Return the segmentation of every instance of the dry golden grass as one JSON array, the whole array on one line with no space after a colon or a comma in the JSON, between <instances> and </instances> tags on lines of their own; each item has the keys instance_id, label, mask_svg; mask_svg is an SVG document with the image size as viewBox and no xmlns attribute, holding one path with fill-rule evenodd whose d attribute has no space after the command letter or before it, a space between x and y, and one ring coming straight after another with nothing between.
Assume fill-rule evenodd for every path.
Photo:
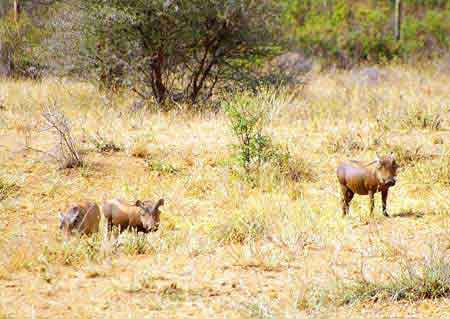
<instances>
[{"instance_id":1,"label":"dry golden grass","mask_svg":"<svg viewBox=\"0 0 450 319\"><path fill-rule=\"evenodd\" d=\"M142 110L133 114L129 109L134 99L129 94L106 96L90 84L48 78L41 82L0 80L0 95L4 100L5 109L0 110L0 264L0 317L27 317L196 318L297 318L302 317L373 318L403 316L442 318L450 312L450 299L384 303L362 302L338 307L327 291L348 281L363 279L375 283L384 281L400 271L403 263L414 264L429 256L430 246L442 256L448 257L450 246L450 159L449 155L450 125L450 75L437 72L432 65L411 67L394 65L384 67L385 81L367 85L348 72L311 74L309 83L303 91L274 93L267 89L258 102L268 107L270 120L265 132L273 137L274 142L287 146L296 163L289 164L286 178L281 178L275 169L266 166L255 183L247 183L230 164L232 156L229 145L235 143L224 114L183 112L153 113ZM88 239L75 239L65 244L58 230L57 212L80 200L103 201L114 196L131 200L165 198L160 231L148 235L124 234L116 244L105 241L103 233ZM382 218L378 196L375 218L369 218L367 198L357 196L352 203L350 217L341 218L340 197L335 176L337 162L346 158L370 160L377 151L385 152L393 149L404 164L389 199L390 218ZM71 121L73 135L79 141L85 166L62 171L45 152L52 152L53 136L40 130L42 106L53 100ZM301 178L305 172L312 178Z\"/></svg>"}]
</instances>

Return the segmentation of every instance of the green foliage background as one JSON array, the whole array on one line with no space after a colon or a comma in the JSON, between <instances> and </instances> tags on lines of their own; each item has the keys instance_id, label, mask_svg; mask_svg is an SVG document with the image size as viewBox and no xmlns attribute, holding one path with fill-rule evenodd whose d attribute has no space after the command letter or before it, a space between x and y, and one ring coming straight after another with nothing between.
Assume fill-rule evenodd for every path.
<instances>
[{"instance_id":1,"label":"green foliage background","mask_svg":"<svg viewBox=\"0 0 450 319\"><path fill-rule=\"evenodd\" d=\"M450 44L450 0L403 0L403 20L401 32L402 36L399 42L395 41L393 29L394 7L395 1L343 0L313 1L286 0L286 9L284 18L287 34L291 34L290 38L292 47L301 49L310 54L332 59L338 62L343 66L351 65L361 61L378 62L395 58L407 59L411 57L423 56L427 57L447 52Z\"/></svg>"},{"instance_id":2,"label":"green foliage background","mask_svg":"<svg viewBox=\"0 0 450 319\"><path fill-rule=\"evenodd\" d=\"M255 30L253 38L246 36L253 41L255 50L299 51L321 59L327 64L343 67L351 67L361 62L378 63L394 59L405 61L444 55L448 54L450 46L450 0L403 0L403 19L400 42L394 40L394 0L279 0L259 0L253 3L264 13L272 7L281 8L282 12L279 22L282 30L276 36L280 43L263 46L257 44L267 44L261 30ZM85 17L92 16L94 12L87 12L82 3L97 2L101 8L119 6L121 1L67 0L41 1L33 0L21 0L22 10L20 24L13 23L11 14L12 0L5 0L0 3L0 65L11 64L15 75L21 75L30 66L47 69L54 74L60 74L68 70L74 75L84 76L95 71L96 65L83 57L97 45L80 30L86 29L86 25L95 26ZM97 29L95 35L114 33L115 47L123 51L137 52L133 46L135 42L127 27L141 18L140 12L129 12L124 9L112 12L105 10L97 12L98 22L104 21L103 25L112 26L117 29ZM226 61L233 69L260 68L265 63L256 54L253 59L241 59L237 53L231 62ZM168 31L149 28L144 31L152 33L150 44L165 43L168 53L177 45L168 46L164 36ZM194 23L208 16L209 12L197 12L199 19L195 19L195 11L184 14L174 11L174 17L167 16L168 21L173 18L189 17L188 21ZM208 31L198 29L199 33L181 34L182 38L191 37L194 44L197 35ZM164 5L165 1L149 1L143 8L142 16L148 16L145 12L149 3ZM234 78L235 74L222 73L221 76ZM257 10L246 14L254 19ZM229 39L236 39L240 34L233 34ZM181 1L187 8L191 8L188 2ZM106 57L114 57L106 50ZM279 12L268 13L279 17ZM113 23L108 22L107 18L114 18ZM135 61L135 56L130 53L131 60ZM108 60L106 65L115 65ZM152 22L143 25L153 26ZM213 72L212 77L216 76L218 72ZM218 18L223 15L214 13Z\"/></svg>"}]
</instances>

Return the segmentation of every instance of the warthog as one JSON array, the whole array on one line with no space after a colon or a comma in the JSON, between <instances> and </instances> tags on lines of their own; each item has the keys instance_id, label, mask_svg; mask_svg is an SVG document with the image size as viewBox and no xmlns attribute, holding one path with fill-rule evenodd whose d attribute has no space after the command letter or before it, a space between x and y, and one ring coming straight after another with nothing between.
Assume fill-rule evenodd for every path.
<instances>
[{"instance_id":1,"label":"warthog","mask_svg":"<svg viewBox=\"0 0 450 319\"><path fill-rule=\"evenodd\" d=\"M120 232L128 228L133 229L139 232L148 232L157 231L160 223L160 212L159 207L164 205L164 199L160 199L155 203L151 201L142 201L138 200L133 204L128 203L120 199L114 199L108 201L103 204L102 210L107 222L108 234L110 234L113 226L118 226Z\"/></svg>"},{"instance_id":2,"label":"warthog","mask_svg":"<svg viewBox=\"0 0 450 319\"><path fill-rule=\"evenodd\" d=\"M101 217L99 208L96 203L88 202L84 202L71 207L66 214L59 212L60 222L60 228L67 237L74 233L78 233L82 235L90 235L96 232L98 232L100 219Z\"/></svg>"},{"instance_id":3,"label":"warthog","mask_svg":"<svg viewBox=\"0 0 450 319\"><path fill-rule=\"evenodd\" d=\"M353 161L342 163L337 167L337 176L342 192L342 208L344 216L348 214L349 209L349 205L355 193L361 195L369 195L370 203L370 215L373 216L374 200L374 193L381 192L382 198L382 208L384 216L388 216L386 206L389 188L395 185L398 166L396 163L394 154L393 153L383 158L377 157L375 161L369 163L365 163L357 161Z\"/></svg>"}]
</instances>

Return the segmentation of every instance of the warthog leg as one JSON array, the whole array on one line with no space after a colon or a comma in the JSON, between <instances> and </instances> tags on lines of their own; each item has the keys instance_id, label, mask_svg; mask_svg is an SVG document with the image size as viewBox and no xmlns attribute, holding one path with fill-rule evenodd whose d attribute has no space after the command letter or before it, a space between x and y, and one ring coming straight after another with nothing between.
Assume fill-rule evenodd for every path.
<instances>
[{"instance_id":1,"label":"warthog leg","mask_svg":"<svg viewBox=\"0 0 450 319\"><path fill-rule=\"evenodd\" d=\"M381 192L382 198L382 207L383 215L387 217L389 217L388 213L387 212L387 204L388 190L386 189Z\"/></svg>"},{"instance_id":2,"label":"warthog leg","mask_svg":"<svg viewBox=\"0 0 450 319\"><path fill-rule=\"evenodd\" d=\"M345 186L341 185L342 195L342 206L343 216L345 216L348 214L349 210L349 206L352 199L354 195L354 193L349 189Z\"/></svg>"},{"instance_id":3,"label":"warthog leg","mask_svg":"<svg viewBox=\"0 0 450 319\"><path fill-rule=\"evenodd\" d=\"M369 206L370 216L373 216L374 204L374 194L373 192L369 192Z\"/></svg>"}]
</instances>

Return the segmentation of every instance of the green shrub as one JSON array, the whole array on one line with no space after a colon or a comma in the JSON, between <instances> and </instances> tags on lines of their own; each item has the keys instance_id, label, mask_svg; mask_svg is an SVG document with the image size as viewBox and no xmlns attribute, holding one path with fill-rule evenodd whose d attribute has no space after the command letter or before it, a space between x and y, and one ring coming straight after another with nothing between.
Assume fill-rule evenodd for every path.
<instances>
[{"instance_id":1,"label":"green shrub","mask_svg":"<svg viewBox=\"0 0 450 319\"><path fill-rule=\"evenodd\" d=\"M225 112L228 118L231 129L239 144L233 145L237 155L237 159L241 166L245 169L246 173L259 169L261 165L269 159L271 150L272 142L270 136L264 134L263 130L267 120L267 111L257 98L248 94L243 94L235 97L229 101L225 101L224 108Z\"/></svg>"},{"instance_id":2,"label":"green shrub","mask_svg":"<svg viewBox=\"0 0 450 319\"><path fill-rule=\"evenodd\" d=\"M174 175L180 172L180 169L179 169L171 164L160 160L148 158L144 160L149 170L157 172L166 175Z\"/></svg>"},{"instance_id":3,"label":"green shrub","mask_svg":"<svg viewBox=\"0 0 450 319\"><path fill-rule=\"evenodd\" d=\"M22 13L17 23L14 20L12 14L8 14L0 18L0 37L2 44L0 51L0 64L6 65L9 70L9 75L20 76L35 76L38 74L30 74L30 69L35 68L37 72L41 67L39 60L39 56L41 48L40 44L46 36L46 32L44 28L37 27L30 18L24 13Z\"/></svg>"},{"instance_id":4,"label":"green shrub","mask_svg":"<svg viewBox=\"0 0 450 319\"><path fill-rule=\"evenodd\" d=\"M314 181L315 175L308 164L301 158L293 158L288 148L283 145L275 144L270 136L264 133L264 129L268 121L267 116L269 109L267 103L262 97L249 94L241 94L224 103L225 112L228 118L230 127L238 142L237 144L232 145L236 155L236 159L240 166L244 169L245 177L251 181L261 173L263 167L265 173L269 167L276 177L286 178L296 182L301 180Z\"/></svg>"}]
</instances>

